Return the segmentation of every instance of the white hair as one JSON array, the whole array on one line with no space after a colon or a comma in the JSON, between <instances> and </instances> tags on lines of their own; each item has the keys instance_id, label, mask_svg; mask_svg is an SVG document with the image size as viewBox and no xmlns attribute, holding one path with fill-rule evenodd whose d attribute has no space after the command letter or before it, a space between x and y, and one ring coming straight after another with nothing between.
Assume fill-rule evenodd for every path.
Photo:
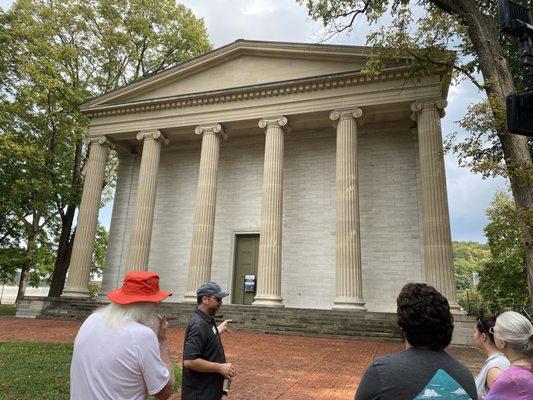
<instances>
[{"instance_id":1,"label":"white hair","mask_svg":"<svg viewBox=\"0 0 533 400\"><path fill-rule=\"evenodd\" d=\"M494 336L499 339L505 341L512 351L518 354L523 355L528 358L533 357L533 327L530 321L522 315L513 311L509 311L501 314L497 317L494 329Z\"/></svg>"},{"instance_id":2,"label":"white hair","mask_svg":"<svg viewBox=\"0 0 533 400\"><path fill-rule=\"evenodd\" d=\"M150 328L157 334L159 327L159 321L155 311L156 303L146 302L137 302L123 305L115 303L111 303L98 309L96 312L100 314L103 321L110 327L117 330L122 328L129 321L137 322Z\"/></svg>"}]
</instances>

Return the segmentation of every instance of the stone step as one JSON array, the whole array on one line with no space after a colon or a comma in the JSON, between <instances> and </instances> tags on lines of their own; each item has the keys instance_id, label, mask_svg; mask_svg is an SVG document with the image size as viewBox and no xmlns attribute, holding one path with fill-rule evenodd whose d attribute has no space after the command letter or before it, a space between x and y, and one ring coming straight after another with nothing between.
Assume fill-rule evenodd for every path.
<instances>
[{"instance_id":1,"label":"stone step","mask_svg":"<svg viewBox=\"0 0 533 400\"><path fill-rule=\"evenodd\" d=\"M289 335L394 340L400 340L400 334L396 324L396 318L395 314L352 311L330 310L318 310L295 308L276 308L234 305L224 305L217 317L217 321L232 319L232 328L241 331ZM78 299L58 298L37 299L33 298L24 298L19 306L18 315L24 317L53 318L75 320L84 320L92 311L106 303L95 301ZM158 312L166 315L171 326L186 327L190 314L195 310L195 304L173 303L166 302L158 305Z\"/></svg>"}]
</instances>

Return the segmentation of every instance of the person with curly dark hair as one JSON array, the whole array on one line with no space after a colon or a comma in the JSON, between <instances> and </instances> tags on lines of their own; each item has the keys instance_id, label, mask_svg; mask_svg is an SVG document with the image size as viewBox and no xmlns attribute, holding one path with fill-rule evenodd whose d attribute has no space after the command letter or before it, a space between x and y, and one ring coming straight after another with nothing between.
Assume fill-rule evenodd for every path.
<instances>
[{"instance_id":1,"label":"person with curly dark hair","mask_svg":"<svg viewBox=\"0 0 533 400\"><path fill-rule=\"evenodd\" d=\"M397 322L405 343L405 350L399 353L376 358L367 368L355 395L355 400L409 400L433 398L458 399L478 399L473 376L469 369L443 350L451 343L454 325L448 301L435 288L423 283L410 283L404 286L397 299Z\"/></svg>"}]
</instances>

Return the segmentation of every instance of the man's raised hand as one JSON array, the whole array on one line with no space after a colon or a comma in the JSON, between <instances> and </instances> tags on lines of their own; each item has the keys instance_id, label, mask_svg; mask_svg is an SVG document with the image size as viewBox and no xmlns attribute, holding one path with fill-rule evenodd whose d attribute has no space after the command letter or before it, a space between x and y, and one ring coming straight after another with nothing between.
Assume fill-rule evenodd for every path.
<instances>
[{"instance_id":1,"label":"man's raised hand","mask_svg":"<svg viewBox=\"0 0 533 400\"><path fill-rule=\"evenodd\" d=\"M233 321L230 319L226 320L224 320L221 324L217 326L217 331L218 329L219 334L221 334L225 331L229 332L231 333L232 331L228 328L228 324Z\"/></svg>"}]
</instances>

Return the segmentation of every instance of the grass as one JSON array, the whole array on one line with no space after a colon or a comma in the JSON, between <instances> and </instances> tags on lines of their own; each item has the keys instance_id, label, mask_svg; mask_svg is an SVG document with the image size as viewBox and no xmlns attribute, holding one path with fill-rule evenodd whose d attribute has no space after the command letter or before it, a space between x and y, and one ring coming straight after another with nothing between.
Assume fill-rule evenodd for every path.
<instances>
[{"instance_id":1,"label":"grass","mask_svg":"<svg viewBox=\"0 0 533 400\"><path fill-rule=\"evenodd\" d=\"M0 315L15 315L16 311L16 309L14 305L9 305L3 304L5 305L0 304Z\"/></svg>"},{"instance_id":2,"label":"grass","mask_svg":"<svg viewBox=\"0 0 533 400\"><path fill-rule=\"evenodd\" d=\"M31 400L35 399L48 400L54 400L69 399L69 372L72 353L72 344L51 344L39 343L8 342L0 344L0 400Z\"/></svg>"},{"instance_id":3,"label":"grass","mask_svg":"<svg viewBox=\"0 0 533 400\"><path fill-rule=\"evenodd\" d=\"M69 400L69 375L72 352L72 344L64 344L32 343L20 342L0 342L0 400ZM181 366L176 364L174 372L176 379L175 389L181 385Z\"/></svg>"}]
</instances>

